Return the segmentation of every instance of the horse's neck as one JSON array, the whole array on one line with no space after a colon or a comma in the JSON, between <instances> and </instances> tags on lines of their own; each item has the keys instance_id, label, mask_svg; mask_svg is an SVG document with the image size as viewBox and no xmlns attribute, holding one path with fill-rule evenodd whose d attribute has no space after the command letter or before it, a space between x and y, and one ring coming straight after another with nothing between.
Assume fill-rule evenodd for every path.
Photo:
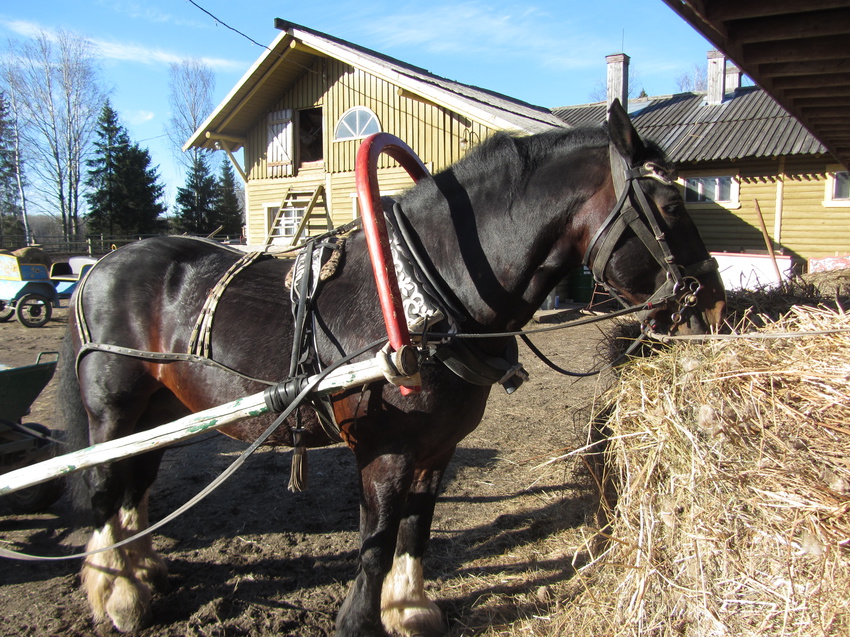
<instances>
[{"instance_id":1,"label":"horse's neck","mask_svg":"<svg viewBox=\"0 0 850 637\"><path fill-rule=\"evenodd\" d=\"M519 328L527 322L560 278L580 263L581 253L572 227L575 215L587 202L593 191L581 185L577 177L560 174L558 179L536 180L520 194L508 197L497 188L474 184L464 186L445 173L435 177L436 188L430 187L423 198L413 198L414 208L406 211L435 267L472 319L469 329L476 331L496 331Z\"/></svg>"}]
</instances>

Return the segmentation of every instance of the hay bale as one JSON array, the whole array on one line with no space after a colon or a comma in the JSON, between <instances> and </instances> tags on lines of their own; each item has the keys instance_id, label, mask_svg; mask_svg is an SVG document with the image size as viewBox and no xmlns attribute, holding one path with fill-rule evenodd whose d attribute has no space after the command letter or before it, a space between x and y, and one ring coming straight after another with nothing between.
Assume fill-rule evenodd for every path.
<instances>
[{"instance_id":1,"label":"hay bale","mask_svg":"<svg viewBox=\"0 0 850 637\"><path fill-rule=\"evenodd\" d=\"M772 339L743 339L679 345L651 357L630 362L607 397L610 413L605 463L617 494L604 549L575 579L573 597L558 620L554 634L617 635L850 635L850 438L850 316L838 308L797 307L774 323L763 317L762 334L805 332L811 335Z\"/></svg>"}]
</instances>

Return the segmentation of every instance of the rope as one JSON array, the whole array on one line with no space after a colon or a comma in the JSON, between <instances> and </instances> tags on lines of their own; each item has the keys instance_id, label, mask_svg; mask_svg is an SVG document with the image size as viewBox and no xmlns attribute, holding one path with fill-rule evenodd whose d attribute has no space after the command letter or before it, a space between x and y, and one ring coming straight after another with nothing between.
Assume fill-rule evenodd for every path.
<instances>
[{"instance_id":1,"label":"rope","mask_svg":"<svg viewBox=\"0 0 850 637\"><path fill-rule=\"evenodd\" d=\"M545 364L557 373L572 377L588 377L598 375L602 370L598 370L587 372L572 372L562 368L557 365L546 356L534 345L527 335L523 334L520 337L528 348Z\"/></svg>"},{"instance_id":2,"label":"rope","mask_svg":"<svg viewBox=\"0 0 850 637\"><path fill-rule=\"evenodd\" d=\"M192 362L219 369L250 381L268 385L275 385L276 382L257 378L243 373L213 359L198 355L168 352L155 352L120 346L98 343L86 343L80 349L77 355L76 363L77 373L79 373L79 364L83 357L89 353L95 351L111 353L155 362L164 364L176 362Z\"/></svg>"},{"instance_id":3,"label":"rope","mask_svg":"<svg viewBox=\"0 0 850 637\"><path fill-rule=\"evenodd\" d=\"M507 332L487 333L445 333L425 331L419 332L411 332L412 336L427 337L434 337L440 339L470 339L493 338L516 336L554 331L609 320L651 308L649 304L636 305L602 315L578 319L561 324L552 326Z\"/></svg>"}]
</instances>

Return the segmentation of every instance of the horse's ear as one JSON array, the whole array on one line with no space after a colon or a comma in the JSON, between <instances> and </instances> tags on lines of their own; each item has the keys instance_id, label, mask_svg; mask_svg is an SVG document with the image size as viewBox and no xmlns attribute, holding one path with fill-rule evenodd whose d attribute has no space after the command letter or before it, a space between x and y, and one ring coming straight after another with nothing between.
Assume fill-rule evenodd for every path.
<instances>
[{"instance_id":1,"label":"horse's ear","mask_svg":"<svg viewBox=\"0 0 850 637\"><path fill-rule=\"evenodd\" d=\"M626 160L632 165L636 165L645 154L646 150L640 137L631 122L625 110L618 99L614 99L608 111L608 129L610 140Z\"/></svg>"}]
</instances>

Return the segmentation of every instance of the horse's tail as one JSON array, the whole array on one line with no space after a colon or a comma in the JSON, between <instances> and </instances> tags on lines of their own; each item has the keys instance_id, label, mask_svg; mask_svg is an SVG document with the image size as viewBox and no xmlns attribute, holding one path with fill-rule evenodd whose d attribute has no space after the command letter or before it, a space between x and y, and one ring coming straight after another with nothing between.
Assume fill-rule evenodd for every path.
<instances>
[{"instance_id":1,"label":"horse's tail","mask_svg":"<svg viewBox=\"0 0 850 637\"><path fill-rule=\"evenodd\" d=\"M80 386L76 372L76 353L73 342L72 333L69 328L63 339L57 366L58 382L57 391L58 405L57 409L60 422L64 425L66 452L76 451L90 445L88 416L83 403ZM79 510L89 509L86 486L80 472L70 474L68 482L75 507Z\"/></svg>"}]
</instances>

